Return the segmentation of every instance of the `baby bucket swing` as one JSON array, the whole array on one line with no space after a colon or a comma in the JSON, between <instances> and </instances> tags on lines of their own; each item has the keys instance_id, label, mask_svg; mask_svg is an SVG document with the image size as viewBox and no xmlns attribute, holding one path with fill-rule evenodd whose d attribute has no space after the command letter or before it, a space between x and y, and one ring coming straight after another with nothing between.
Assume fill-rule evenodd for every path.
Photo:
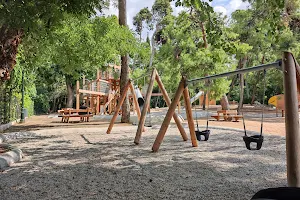
<instances>
[{"instance_id":1,"label":"baby bucket swing","mask_svg":"<svg viewBox=\"0 0 300 200\"><path fill-rule=\"evenodd\" d=\"M207 92L208 103L207 108L206 114L207 116L206 126L206 130L200 131L199 129L198 120L196 107L195 105L196 121L197 130L195 131L197 140L200 141L208 141L210 133L210 130L208 128L208 119L209 121L208 117L209 113L208 114L209 107L209 103L210 99L209 98L210 94L209 96L210 88L210 82L209 85ZM201 136L204 136L204 139L202 140Z\"/></svg>"},{"instance_id":2,"label":"baby bucket swing","mask_svg":"<svg viewBox=\"0 0 300 200\"><path fill-rule=\"evenodd\" d=\"M264 99L266 88L266 70L264 70L263 73L264 77L263 84L263 91L262 106L261 123L260 134L256 135L248 136L247 134L244 117L243 118L243 124L244 130L245 136L244 134L243 139L245 143L247 149L250 150L260 150L262 146L264 140L263 131L264 113ZM256 147L251 147L251 143L256 143Z\"/></svg>"}]
</instances>

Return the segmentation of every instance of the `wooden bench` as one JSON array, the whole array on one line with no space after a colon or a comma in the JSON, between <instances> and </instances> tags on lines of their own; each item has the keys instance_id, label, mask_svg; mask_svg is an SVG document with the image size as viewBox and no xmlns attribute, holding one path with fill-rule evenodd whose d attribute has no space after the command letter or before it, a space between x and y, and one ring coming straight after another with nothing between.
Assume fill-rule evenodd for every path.
<instances>
[{"instance_id":1,"label":"wooden bench","mask_svg":"<svg viewBox=\"0 0 300 200\"><path fill-rule=\"evenodd\" d=\"M61 117L62 117L62 122L70 123L69 122L70 118L77 117L81 118L80 119L80 122L85 122L83 121L89 122L89 118L94 116L90 113L92 113L92 109L91 108L83 109L74 109L71 108L67 109L63 109L58 111L60 115L58 116Z\"/></svg>"},{"instance_id":2,"label":"wooden bench","mask_svg":"<svg viewBox=\"0 0 300 200\"><path fill-rule=\"evenodd\" d=\"M244 117L241 115L234 115L236 116L231 116L235 119L234 122L238 122L240 118L241 119Z\"/></svg>"},{"instance_id":3,"label":"wooden bench","mask_svg":"<svg viewBox=\"0 0 300 200\"><path fill-rule=\"evenodd\" d=\"M217 113L217 115L212 115L211 117L215 118L218 122L220 120L222 115L220 114L223 114L223 117L225 121L232 121L233 118L235 122L236 120L236 122L239 121L240 118L244 118L243 117L242 115L237 115L237 110L218 110Z\"/></svg>"},{"instance_id":4,"label":"wooden bench","mask_svg":"<svg viewBox=\"0 0 300 200\"><path fill-rule=\"evenodd\" d=\"M215 118L218 122L219 121L221 116L219 115L212 115L211 117Z\"/></svg>"}]
</instances>

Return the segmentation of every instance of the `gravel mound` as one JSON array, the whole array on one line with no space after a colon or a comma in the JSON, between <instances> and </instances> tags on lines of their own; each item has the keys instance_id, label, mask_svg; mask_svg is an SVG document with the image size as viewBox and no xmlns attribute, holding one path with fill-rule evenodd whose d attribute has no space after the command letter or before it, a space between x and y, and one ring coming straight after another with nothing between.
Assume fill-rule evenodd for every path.
<instances>
[{"instance_id":1,"label":"gravel mound","mask_svg":"<svg viewBox=\"0 0 300 200\"><path fill-rule=\"evenodd\" d=\"M9 132L11 133L7 133L1 134L1 139L2 137L4 141L13 140L19 139L28 138L36 137L37 135L36 133L32 132Z\"/></svg>"},{"instance_id":2,"label":"gravel mound","mask_svg":"<svg viewBox=\"0 0 300 200\"><path fill-rule=\"evenodd\" d=\"M243 133L232 130L211 129L212 133L208 142L200 142L198 148L192 148L190 141L183 142L177 128L169 129L158 153L152 153L151 148L157 134L158 129L149 129L142 135L141 144L137 146L133 144L137 127L131 126L126 127L114 127L110 135L105 134L106 128L77 128L42 130L33 131L41 137L24 140L18 140L18 145L23 151L27 155L22 162L16 164L9 170L1 174L1 181L6 184L0 185L1 199L92 199L195 199L216 200L249 199L258 191L263 188L286 186L285 149L285 138L277 136L265 135L265 141L260 151L250 151L245 148L242 138Z\"/></svg>"}]
</instances>

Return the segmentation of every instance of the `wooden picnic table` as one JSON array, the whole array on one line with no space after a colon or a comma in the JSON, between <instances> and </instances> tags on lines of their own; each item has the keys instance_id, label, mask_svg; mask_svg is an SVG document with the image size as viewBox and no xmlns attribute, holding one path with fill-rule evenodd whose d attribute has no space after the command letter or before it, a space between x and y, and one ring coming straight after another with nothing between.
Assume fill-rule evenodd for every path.
<instances>
[{"instance_id":1,"label":"wooden picnic table","mask_svg":"<svg viewBox=\"0 0 300 200\"><path fill-rule=\"evenodd\" d=\"M92 109L90 108L85 109L81 109L65 108L66 109L58 110L59 115L60 113L59 117L62 117L62 122L64 122L69 123L69 119L73 117L79 117L81 122L85 121L88 122L90 117L93 117L92 113Z\"/></svg>"},{"instance_id":2,"label":"wooden picnic table","mask_svg":"<svg viewBox=\"0 0 300 200\"><path fill-rule=\"evenodd\" d=\"M222 115L225 121L232 121L233 118L235 122L236 120L237 122L240 118L244 118L243 117L242 115L237 115L237 110L218 110L217 113L217 115L212 115L211 117L215 118L218 122L220 119Z\"/></svg>"}]
</instances>

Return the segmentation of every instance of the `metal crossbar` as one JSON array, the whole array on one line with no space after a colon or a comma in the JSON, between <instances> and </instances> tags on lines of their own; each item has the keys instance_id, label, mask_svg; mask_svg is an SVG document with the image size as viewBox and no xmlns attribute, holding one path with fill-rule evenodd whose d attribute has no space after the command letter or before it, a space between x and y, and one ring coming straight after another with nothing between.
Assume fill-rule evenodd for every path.
<instances>
[{"instance_id":1,"label":"metal crossbar","mask_svg":"<svg viewBox=\"0 0 300 200\"><path fill-rule=\"evenodd\" d=\"M187 81L188 84L197 82L202 81L215 79L223 77L227 77L232 75L248 73L250 72L257 71L265 69L276 68L281 68L281 61L276 61L276 62L268 64L261 65L249 68L235 70L235 71L223 73L221 74L213 75L199 78L193 79Z\"/></svg>"},{"instance_id":2,"label":"metal crossbar","mask_svg":"<svg viewBox=\"0 0 300 200\"><path fill-rule=\"evenodd\" d=\"M145 77L146 77L150 76L152 72L148 72L150 73L147 73L141 76L134 79L130 79L134 82Z\"/></svg>"}]
</instances>

